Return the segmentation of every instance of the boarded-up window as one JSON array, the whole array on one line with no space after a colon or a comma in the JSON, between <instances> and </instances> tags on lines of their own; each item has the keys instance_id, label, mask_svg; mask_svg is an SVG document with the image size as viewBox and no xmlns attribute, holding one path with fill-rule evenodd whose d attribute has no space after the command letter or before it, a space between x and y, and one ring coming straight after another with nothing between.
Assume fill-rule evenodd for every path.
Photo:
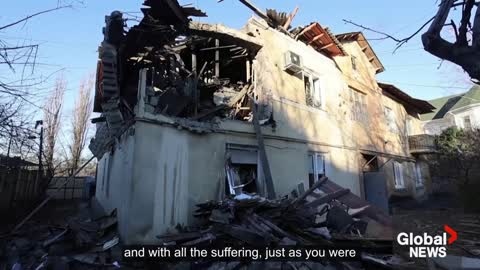
<instances>
[{"instance_id":1,"label":"boarded-up window","mask_svg":"<svg viewBox=\"0 0 480 270\"><path fill-rule=\"evenodd\" d=\"M322 106L323 99L320 85L320 80L309 75L305 75L304 78L304 82L306 98L306 104L309 106L317 108L321 108Z\"/></svg>"},{"instance_id":2,"label":"boarded-up window","mask_svg":"<svg viewBox=\"0 0 480 270\"><path fill-rule=\"evenodd\" d=\"M396 161L395 160L393 164L394 170L394 174L395 188L397 189L401 189L405 188L404 178L403 171L403 167L402 163Z\"/></svg>"},{"instance_id":3,"label":"boarded-up window","mask_svg":"<svg viewBox=\"0 0 480 270\"><path fill-rule=\"evenodd\" d=\"M308 157L309 161L309 185L310 187L316 182L323 176L325 176L325 154L321 153L315 153L311 152L313 153L309 153Z\"/></svg>"},{"instance_id":4,"label":"boarded-up window","mask_svg":"<svg viewBox=\"0 0 480 270\"><path fill-rule=\"evenodd\" d=\"M366 95L362 93L351 88L350 89L350 97L352 105L351 108L351 116L352 120L360 122L364 124L368 124L368 119L367 108Z\"/></svg>"},{"instance_id":5,"label":"boarded-up window","mask_svg":"<svg viewBox=\"0 0 480 270\"><path fill-rule=\"evenodd\" d=\"M395 133L399 132L398 131L398 128L396 122L396 118L394 112L391 108L387 107L384 107L384 112L387 126L389 131Z\"/></svg>"}]
</instances>

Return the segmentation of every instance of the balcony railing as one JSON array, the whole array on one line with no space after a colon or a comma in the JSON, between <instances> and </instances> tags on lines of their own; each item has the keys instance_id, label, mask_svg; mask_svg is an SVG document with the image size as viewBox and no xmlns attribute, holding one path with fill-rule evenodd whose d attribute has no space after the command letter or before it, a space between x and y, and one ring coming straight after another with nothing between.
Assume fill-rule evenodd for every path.
<instances>
[{"instance_id":1,"label":"balcony railing","mask_svg":"<svg viewBox=\"0 0 480 270\"><path fill-rule=\"evenodd\" d=\"M435 138L436 137L432 135L423 134L419 135L415 135L409 136L408 135L409 149L412 154L425 153L432 153L437 152L438 149L436 143Z\"/></svg>"}]
</instances>

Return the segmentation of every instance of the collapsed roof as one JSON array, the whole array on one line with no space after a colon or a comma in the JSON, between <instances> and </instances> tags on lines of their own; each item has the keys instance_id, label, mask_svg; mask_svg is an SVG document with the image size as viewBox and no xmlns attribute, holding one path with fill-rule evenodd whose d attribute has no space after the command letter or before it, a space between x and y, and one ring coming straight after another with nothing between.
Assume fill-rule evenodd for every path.
<instances>
[{"instance_id":1,"label":"collapsed roof","mask_svg":"<svg viewBox=\"0 0 480 270\"><path fill-rule=\"evenodd\" d=\"M89 147L97 157L102 154L117 135L121 134L135 118L135 109L139 96L139 83L143 78L145 85L145 113L160 114L191 121L201 121L213 119L217 117L245 121L253 121L253 74L251 66L257 53L262 47L261 41L243 32L217 24L208 24L190 21L189 16L207 16L203 11L190 7L183 7L175 0L146 0L142 9L144 16L138 24L127 30L123 13L116 11L106 18L106 25L104 29L104 40L99 49L99 59L97 67L96 93L94 103L94 111L103 114L94 120L97 125L97 133ZM348 33L335 36L326 28L315 22L305 27L299 27L287 31L298 9L289 14L268 9L266 14L247 1L241 1L267 22L269 26L312 47L320 53L330 58L347 55L341 42L353 40L358 42L378 73L385 70L361 32ZM413 99L393 86L385 86L386 90L404 102L409 102L422 113L432 109L422 101ZM271 113L261 118L267 123L274 123ZM142 78L140 72L146 72Z\"/></svg>"},{"instance_id":2,"label":"collapsed roof","mask_svg":"<svg viewBox=\"0 0 480 270\"><path fill-rule=\"evenodd\" d=\"M97 67L97 78L94 111L103 115L95 120L98 132L89 147L96 156L102 154L106 147L105 142L119 134L133 121L135 114L134 110L139 98L139 83L144 79L146 95L143 99L146 113L167 115L171 117L188 118L198 121L211 119L215 116L244 121L252 121L251 98L251 62L262 45L252 37L239 31L217 24L206 24L190 21L189 16L207 16L204 12L191 7L181 7L176 0L146 0L142 9L144 16L140 22L126 31L125 20L122 13L117 11L106 17L106 26L104 30L104 40L99 49L99 59ZM141 71L147 74L140 75Z\"/></svg>"}]
</instances>

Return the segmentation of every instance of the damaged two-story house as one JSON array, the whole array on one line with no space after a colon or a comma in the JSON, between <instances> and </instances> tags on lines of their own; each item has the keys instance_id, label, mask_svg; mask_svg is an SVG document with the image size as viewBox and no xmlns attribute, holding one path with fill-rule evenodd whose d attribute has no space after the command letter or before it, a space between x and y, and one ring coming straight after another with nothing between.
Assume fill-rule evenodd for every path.
<instances>
[{"instance_id":1,"label":"damaged two-story house","mask_svg":"<svg viewBox=\"0 0 480 270\"><path fill-rule=\"evenodd\" d=\"M99 50L95 104L97 132L89 147L98 159L96 197L107 212L117 208L120 234L126 243L155 243L155 236L166 232L178 224L194 224L193 211L196 204L230 195L253 193L269 198L301 193L324 176L341 186L383 208L388 208L388 198L393 195L423 197L428 193L429 172L419 153L411 153L407 137L421 132L418 115L434 109L429 103L413 98L391 84L376 83L375 75L385 70L363 35L359 32L335 35L317 23L287 30L289 22L271 10L251 18L242 30L231 29L222 25L191 22L188 16L206 16L202 11L189 7L182 7L175 1L145 1L144 19L124 33L124 21L119 11L106 18L105 38Z\"/></svg>"}]
</instances>

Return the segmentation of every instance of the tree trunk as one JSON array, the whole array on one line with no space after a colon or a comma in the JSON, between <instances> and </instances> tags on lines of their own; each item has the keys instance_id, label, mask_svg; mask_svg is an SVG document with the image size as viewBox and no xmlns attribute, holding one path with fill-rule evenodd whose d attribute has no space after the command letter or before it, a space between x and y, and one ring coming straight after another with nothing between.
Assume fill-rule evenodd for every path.
<instances>
[{"instance_id":1,"label":"tree trunk","mask_svg":"<svg viewBox=\"0 0 480 270\"><path fill-rule=\"evenodd\" d=\"M422 36L422 42L425 50L433 55L461 66L469 75L473 79L480 81L480 52L478 44L480 43L479 39L480 35L480 12L478 7L474 18L474 23L472 28L473 36L472 46L469 45L465 38L460 37L455 44L445 40L441 36L441 31L444 26L449 14L449 12L456 0L442 0L435 18L427 31ZM462 24L459 28L464 29L469 22L462 19Z\"/></svg>"}]
</instances>

